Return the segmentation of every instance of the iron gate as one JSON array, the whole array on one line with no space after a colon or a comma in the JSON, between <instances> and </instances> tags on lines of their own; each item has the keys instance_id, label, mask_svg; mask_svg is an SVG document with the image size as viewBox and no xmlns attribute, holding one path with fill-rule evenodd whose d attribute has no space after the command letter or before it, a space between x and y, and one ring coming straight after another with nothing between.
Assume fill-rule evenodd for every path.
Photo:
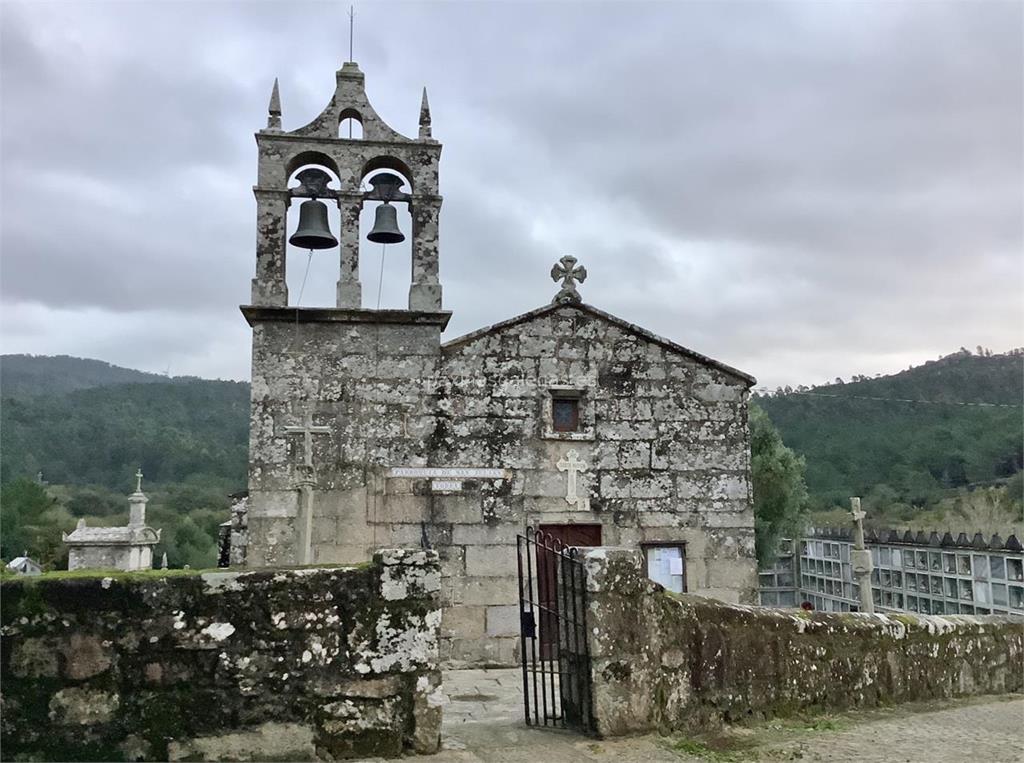
<instances>
[{"instance_id":1,"label":"iron gate","mask_svg":"<svg viewBox=\"0 0 1024 763\"><path fill-rule=\"evenodd\" d=\"M527 528L525 535L517 535L524 710L526 725L568 728L588 734L594 733L587 626L587 605L585 571L576 548L567 546L559 539L534 528Z\"/></svg>"}]
</instances>

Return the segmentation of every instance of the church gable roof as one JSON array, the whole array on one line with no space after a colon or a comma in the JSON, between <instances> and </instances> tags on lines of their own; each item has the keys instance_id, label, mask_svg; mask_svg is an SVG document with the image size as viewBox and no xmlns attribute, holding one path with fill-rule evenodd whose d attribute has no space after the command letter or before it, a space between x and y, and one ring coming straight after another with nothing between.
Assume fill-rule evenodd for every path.
<instances>
[{"instance_id":1,"label":"church gable roof","mask_svg":"<svg viewBox=\"0 0 1024 763\"><path fill-rule=\"evenodd\" d=\"M561 310L575 310L611 324L624 331L705 366L709 366L737 379L749 387L756 383L755 377L711 358L682 346L637 325L582 302L550 304L456 338L442 344L442 351L456 350L474 341L486 336L499 333L514 326L529 322Z\"/></svg>"}]
</instances>

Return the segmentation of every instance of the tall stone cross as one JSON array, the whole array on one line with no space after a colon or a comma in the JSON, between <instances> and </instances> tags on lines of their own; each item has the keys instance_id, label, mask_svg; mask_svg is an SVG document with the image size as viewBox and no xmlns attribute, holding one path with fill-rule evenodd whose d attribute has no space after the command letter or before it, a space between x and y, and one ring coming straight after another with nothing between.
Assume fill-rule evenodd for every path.
<instances>
[{"instance_id":1,"label":"tall stone cross","mask_svg":"<svg viewBox=\"0 0 1024 763\"><path fill-rule=\"evenodd\" d=\"M582 299L575 286L576 282L580 283L584 282L587 276L587 270L581 265L577 265L577 259L570 255L565 255L553 267L551 271L552 280L557 281L562 280L562 285L560 290L553 299L553 303L580 303Z\"/></svg>"},{"instance_id":2,"label":"tall stone cross","mask_svg":"<svg viewBox=\"0 0 1024 763\"><path fill-rule=\"evenodd\" d=\"M137 493L141 492L141 482L144 475L141 471L141 467L139 467L135 475L137 482L136 491Z\"/></svg>"},{"instance_id":3,"label":"tall stone cross","mask_svg":"<svg viewBox=\"0 0 1024 763\"><path fill-rule=\"evenodd\" d=\"M313 442L312 438L314 434L330 434L332 430L327 426L314 426L311 412L307 411L302 425L298 426L285 426L283 432L290 435L300 434L304 436L304 458L303 463L308 469L312 470L313 466L312 458L313 454Z\"/></svg>"},{"instance_id":4,"label":"tall stone cross","mask_svg":"<svg viewBox=\"0 0 1024 763\"><path fill-rule=\"evenodd\" d=\"M331 434L331 428L327 426L317 426L313 425L312 412L306 411L302 426L285 426L284 433L291 435L301 434L304 438L304 463L306 474L299 482L300 506L297 540L297 560L299 564L307 565L313 563L313 540L312 533L314 470L312 458L313 454L313 434Z\"/></svg>"},{"instance_id":5,"label":"tall stone cross","mask_svg":"<svg viewBox=\"0 0 1024 763\"><path fill-rule=\"evenodd\" d=\"M866 513L861 510L860 497L851 497L851 514L854 524L854 546L851 557L853 571L858 580L860 603L860 611L867 613L874 613L874 606L871 585L872 561L870 551L866 549L863 522Z\"/></svg>"},{"instance_id":6,"label":"tall stone cross","mask_svg":"<svg viewBox=\"0 0 1024 763\"><path fill-rule=\"evenodd\" d=\"M587 464L581 460L578 453L575 449L570 449L565 456L555 464L559 471L567 472L567 492L565 500L571 505L575 505L578 510L585 511L589 510L589 498L578 496L577 473L587 470Z\"/></svg>"}]
</instances>

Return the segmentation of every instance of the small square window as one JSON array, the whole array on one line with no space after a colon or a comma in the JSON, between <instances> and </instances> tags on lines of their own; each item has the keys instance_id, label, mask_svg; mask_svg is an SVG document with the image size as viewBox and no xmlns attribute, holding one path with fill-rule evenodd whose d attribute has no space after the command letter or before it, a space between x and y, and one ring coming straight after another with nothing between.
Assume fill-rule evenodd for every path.
<instances>
[{"instance_id":1,"label":"small square window","mask_svg":"<svg viewBox=\"0 0 1024 763\"><path fill-rule=\"evenodd\" d=\"M557 397L552 399L552 427L555 432L575 432L579 431L580 418L579 413L579 398Z\"/></svg>"}]
</instances>

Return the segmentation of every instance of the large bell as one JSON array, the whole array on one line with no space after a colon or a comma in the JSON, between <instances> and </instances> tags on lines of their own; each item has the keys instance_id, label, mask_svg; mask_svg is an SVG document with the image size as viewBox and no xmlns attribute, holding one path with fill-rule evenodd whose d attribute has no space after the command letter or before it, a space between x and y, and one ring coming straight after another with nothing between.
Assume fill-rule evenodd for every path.
<instances>
[{"instance_id":1,"label":"large bell","mask_svg":"<svg viewBox=\"0 0 1024 763\"><path fill-rule=\"evenodd\" d=\"M400 230L397 223L397 210L386 201L376 208L374 227L367 235L367 239L375 243L390 244L400 243L405 240L405 236Z\"/></svg>"},{"instance_id":2,"label":"large bell","mask_svg":"<svg viewBox=\"0 0 1024 763\"><path fill-rule=\"evenodd\" d=\"M326 249L338 246L338 241L330 231L327 206L323 202L313 199L301 203L299 222L296 231L289 239L289 243L302 249Z\"/></svg>"}]
</instances>

